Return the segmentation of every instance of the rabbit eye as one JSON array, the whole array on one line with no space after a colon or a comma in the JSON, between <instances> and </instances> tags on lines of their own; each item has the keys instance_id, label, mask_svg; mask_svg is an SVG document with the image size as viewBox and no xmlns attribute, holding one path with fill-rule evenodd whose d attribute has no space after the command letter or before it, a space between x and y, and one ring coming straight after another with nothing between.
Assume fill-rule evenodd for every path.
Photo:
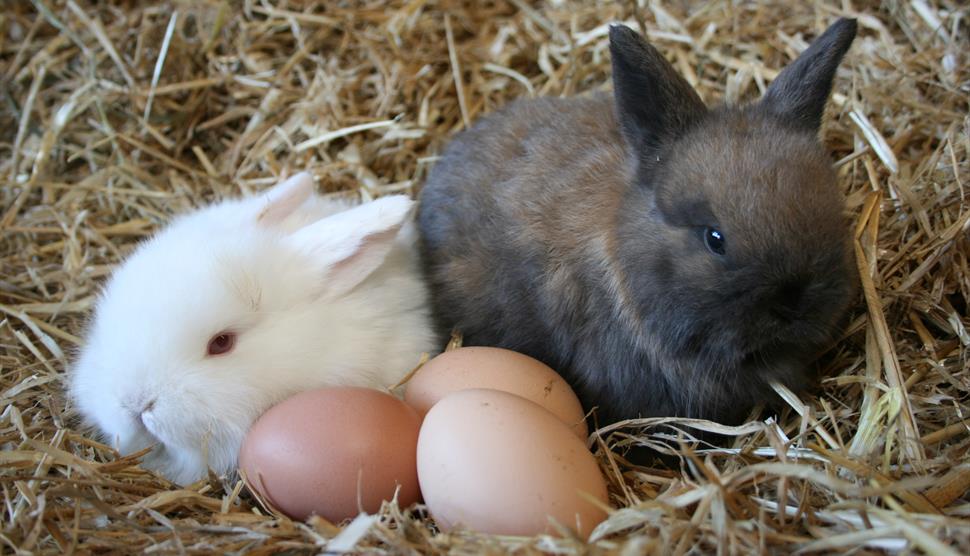
<instances>
[{"instance_id":1,"label":"rabbit eye","mask_svg":"<svg viewBox=\"0 0 970 556\"><path fill-rule=\"evenodd\" d=\"M212 356L223 355L230 352L234 347L236 339L236 334L232 332L222 332L210 338L207 348L207 355Z\"/></svg>"},{"instance_id":2,"label":"rabbit eye","mask_svg":"<svg viewBox=\"0 0 970 556\"><path fill-rule=\"evenodd\" d=\"M719 255L723 255L725 251L724 242L724 236L718 229L707 227L704 231L704 243L711 252Z\"/></svg>"}]
</instances>

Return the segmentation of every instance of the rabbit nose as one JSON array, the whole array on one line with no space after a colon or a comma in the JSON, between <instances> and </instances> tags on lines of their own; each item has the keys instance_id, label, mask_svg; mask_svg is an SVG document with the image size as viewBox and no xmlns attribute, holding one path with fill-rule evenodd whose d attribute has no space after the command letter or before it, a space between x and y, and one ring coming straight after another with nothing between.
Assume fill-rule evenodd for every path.
<instances>
[{"instance_id":1,"label":"rabbit nose","mask_svg":"<svg viewBox=\"0 0 970 556\"><path fill-rule=\"evenodd\" d=\"M808 287L808 280L801 278L793 278L780 283L776 288L774 294L774 303L772 307L772 313L780 319L788 321L794 319L802 310L805 298L805 294Z\"/></svg>"},{"instance_id":2,"label":"rabbit nose","mask_svg":"<svg viewBox=\"0 0 970 556\"><path fill-rule=\"evenodd\" d=\"M137 419L143 419L143 416L154 409L156 402L156 398L152 397L153 398L139 398L128 401L125 406L132 414Z\"/></svg>"},{"instance_id":3,"label":"rabbit nose","mask_svg":"<svg viewBox=\"0 0 970 556\"><path fill-rule=\"evenodd\" d=\"M152 431L154 422L154 416L151 412L154 406L153 405L148 407L139 414L139 418L143 426L150 431Z\"/></svg>"}]
</instances>

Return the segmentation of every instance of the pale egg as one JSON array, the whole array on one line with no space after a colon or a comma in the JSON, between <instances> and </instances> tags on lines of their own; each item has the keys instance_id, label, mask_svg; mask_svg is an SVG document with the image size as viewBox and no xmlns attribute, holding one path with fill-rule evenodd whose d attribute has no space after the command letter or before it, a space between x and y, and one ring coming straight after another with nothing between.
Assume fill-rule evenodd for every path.
<instances>
[{"instance_id":1,"label":"pale egg","mask_svg":"<svg viewBox=\"0 0 970 556\"><path fill-rule=\"evenodd\" d=\"M550 524L550 518L576 531L584 538L605 518L608 501L607 487L595 458L573 431L558 418L535 403L513 394L496 390L470 389L451 393L432 407L422 424L417 451L418 475L425 504L440 527L446 531L459 526L486 533L530 536L555 530Z\"/></svg>"},{"instance_id":2,"label":"pale egg","mask_svg":"<svg viewBox=\"0 0 970 556\"><path fill-rule=\"evenodd\" d=\"M434 404L452 392L474 388L493 389L512 393L537 403L558 417L572 429L576 435L585 440L588 432L582 407L577 397L568 384L558 373L538 360L510 350L490 347L464 347L443 353L422 366L407 384L404 399L424 416Z\"/></svg>"}]
</instances>

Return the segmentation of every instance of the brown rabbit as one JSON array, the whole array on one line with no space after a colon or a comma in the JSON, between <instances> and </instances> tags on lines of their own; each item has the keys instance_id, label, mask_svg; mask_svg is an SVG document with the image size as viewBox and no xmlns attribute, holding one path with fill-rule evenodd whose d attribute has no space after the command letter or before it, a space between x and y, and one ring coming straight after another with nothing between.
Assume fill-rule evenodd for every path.
<instances>
[{"instance_id":1,"label":"brown rabbit","mask_svg":"<svg viewBox=\"0 0 970 556\"><path fill-rule=\"evenodd\" d=\"M463 331L466 345L496 345L532 355L558 370L576 388L587 410L597 406L599 424L640 416L692 416L730 422L741 420L755 403L772 398L768 384L775 379L798 391L812 381L807 364L832 335L850 300L854 284L843 201L830 160L816 138L835 71L857 32L855 20L839 19L775 79L759 103L710 109L655 48L625 26L610 29L614 95L588 98L545 98L515 102L454 137L427 180L419 208L422 251L439 325Z\"/></svg>"}]
</instances>

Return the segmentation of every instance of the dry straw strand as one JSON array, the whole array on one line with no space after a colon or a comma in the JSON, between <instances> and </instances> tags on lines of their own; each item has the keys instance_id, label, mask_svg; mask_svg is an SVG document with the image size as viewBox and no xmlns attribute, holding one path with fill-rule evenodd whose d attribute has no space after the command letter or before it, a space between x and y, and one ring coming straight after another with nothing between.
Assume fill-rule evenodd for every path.
<instances>
[{"instance_id":1,"label":"dry straw strand","mask_svg":"<svg viewBox=\"0 0 970 556\"><path fill-rule=\"evenodd\" d=\"M353 0L95 2L88 0L7 2L0 16L0 454L1 550L21 553L250 552L502 553L622 554L883 552L970 553L970 256L970 8L958 0L780 2L775 0L685 2ZM822 136L833 157L847 204L862 289L842 336L816 363L822 377L818 390L798 396L784 389L753 422L737 427L677 418L632 420L595 431L589 440L609 485L614 510L587 540L569 536L499 537L468 530L440 533L423 507L402 508L387 502L378 514L335 525L317 518L302 524L265 512L239 479L214 476L180 487L138 467L142 454L120 454L82 428L64 382L100 284L131 248L180 212L222 198L255 192L298 170L310 170L322 190L366 199L399 192L415 195L451 134L517 97L609 92L608 24L618 21L644 31L709 102L755 99L788 62L840 15L858 18L860 34L839 71ZM622 456L626 446L650 446L668 454L667 466L633 467ZM698 431L714 431L730 439L719 447L697 442Z\"/></svg>"}]
</instances>

